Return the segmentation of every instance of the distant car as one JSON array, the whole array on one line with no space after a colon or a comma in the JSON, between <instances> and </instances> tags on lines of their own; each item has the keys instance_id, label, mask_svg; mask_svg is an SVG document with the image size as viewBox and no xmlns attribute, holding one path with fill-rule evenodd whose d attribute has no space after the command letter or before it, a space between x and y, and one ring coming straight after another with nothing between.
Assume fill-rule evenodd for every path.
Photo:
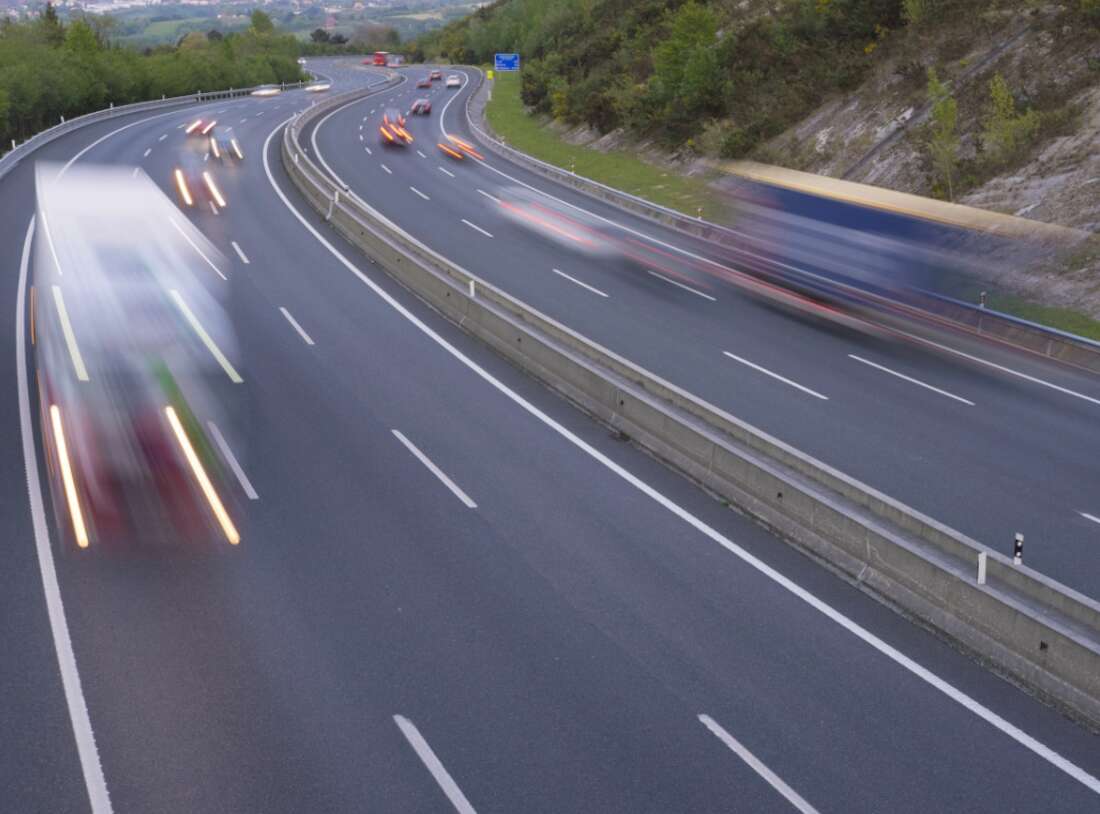
<instances>
[{"instance_id":1,"label":"distant car","mask_svg":"<svg viewBox=\"0 0 1100 814\"><path fill-rule=\"evenodd\" d=\"M280 94L282 90L280 86L272 84L260 85L252 91L251 95L259 97L267 97Z\"/></svg>"},{"instance_id":2,"label":"distant car","mask_svg":"<svg viewBox=\"0 0 1100 814\"><path fill-rule=\"evenodd\" d=\"M391 108L384 111L382 124L378 128L384 144L402 146L413 142L413 137L405 128L406 120L398 110Z\"/></svg>"},{"instance_id":3,"label":"distant car","mask_svg":"<svg viewBox=\"0 0 1100 814\"><path fill-rule=\"evenodd\" d=\"M305 86L305 91L315 93L327 91L331 88L331 83L327 82L316 82Z\"/></svg>"},{"instance_id":4,"label":"distant car","mask_svg":"<svg viewBox=\"0 0 1100 814\"><path fill-rule=\"evenodd\" d=\"M429 99L425 98L417 98L412 104L410 108L410 113L414 115L430 115L431 111L431 103Z\"/></svg>"},{"instance_id":5,"label":"distant car","mask_svg":"<svg viewBox=\"0 0 1100 814\"><path fill-rule=\"evenodd\" d=\"M432 81L442 80L443 76L442 75L442 71L438 70L433 70L430 72L429 79Z\"/></svg>"},{"instance_id":6,"label":"distant car","mask_svg":"<svg viewBox=\"0 0 1100 814\"><path fill-rule=\"evenodd\" d=\"M431 79L428 77L426 77L421 79L416 82L416 88L431 88Z\"/></svg>"},{"instance_id":7,"label":"distant car","mask_svg":"<svg viewBox=\"0 0 1100 814\"><path fill-rule=\"evenodd\" d=\"M452 74L447 77L445 84L447 88L460 88L462 83L461 78L457 75Z\"/></svg>"},{"instance_id":8,"label":"distant car","mask_svg":"<svg viewBox=\"0 0 1100 814\"><path fill-rule=\"evenodd\" d=\"M300 65L305 65L307 60L303 57L299 57L296 62Z\"/></svg>"}]
</instances>

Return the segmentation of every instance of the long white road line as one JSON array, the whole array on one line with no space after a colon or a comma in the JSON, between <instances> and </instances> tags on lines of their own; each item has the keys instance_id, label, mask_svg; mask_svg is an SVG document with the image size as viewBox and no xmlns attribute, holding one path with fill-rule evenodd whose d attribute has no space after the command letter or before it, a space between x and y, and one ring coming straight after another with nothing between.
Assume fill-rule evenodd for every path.
<instances>
[{"instance_id":1,"label":"long white road line","mask_svg":"<svg viewBox=\"0 0 1100 814\"><path fill-rule=\"evenodd\" d=\"M270 168L269 148L274 135L287 122L283 122L269 133L263 148L263 164L270 184L284 205L311 234L346 268L388 305L462 364L507 398L606 468L706 537L914 676L1094 792L1100 795L1100 780L1079 767L906 655L723 535L612 460L508 387L450 343L390 295L345 256L300 213L276 182Z\"/></svg>"},{"instance_id":2,"label":"long white road line","mask_svg":"<svg viewBox=\"0 0 1100 814\"><path fill-rule=\"evenodd\" d=\"M16 300L17 306L15 329L18 397L22 446L27 482L29 503L37 555L51 630L65 697L85 784L93 814L109 814L113 811L77 666L60 590L47 524L31 416L29 393L30 386L26 362L25 290L35 220L32 216L27 230L22 254Z\"/></svg>"}]
</instances>

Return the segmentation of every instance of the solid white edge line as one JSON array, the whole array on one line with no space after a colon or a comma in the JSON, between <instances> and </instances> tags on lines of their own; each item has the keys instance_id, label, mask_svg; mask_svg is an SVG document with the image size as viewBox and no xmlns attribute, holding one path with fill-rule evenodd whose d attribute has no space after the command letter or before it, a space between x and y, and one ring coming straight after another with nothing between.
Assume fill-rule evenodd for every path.
<instances>
[{"instance_id":1,"label":"solid white edge line","mask_svg":"<svg viewBox=\"0 0 1100 814\"><path fill-rule=\"evenodd\" d=\"M205 261L223 280L227 280L226 275L217 268L217 267L195 243L185 231L174 219L169 219L174 227Z\"/></svg>"},{"instance_id":2,"label":"solid white edge line","mask_svg":"<svg viewBox=\"0 0 1100 814\"><path fill-rule=\"evenodd\" d=\"M783 780L739 742L724 728L708 715L699 713L698 720L755 772L791 803L793 807L803 814L820 814L817 810Z\"/></svg>"},{"instance_id":3,"label":"solid white edge line","mask_svg":"<svg viewBox=\"0 0 1100 814\"><path fill-rule=\"evenodd\" d=\"M713 296L705 293L677 281L671 279L650 269L646 269L647 273L656 278L664 282L682 289L703 298L713 302L718 300Z\"/></svg>"},{"instance_id":4,"label":"solid white edge line","mask_svg":"<svg viewBox=\"0 0 1100 814\"><path fill-rule=\"evenodd\" d=\"M17 292L17 308L15 326L18 396L22 445L30 511L37 555L52 636L64 693L85 785L93 814L109 814L113 811L77 666L63 605L48 529L32 426L25 340L25 296L28 264L35 220L31 217L24 242Z\"/></svg>"},{"instance_id":5,"label":"solid white edge line","mask_svg":"<svg viewBox=\"0 0 1100 814\"><path fill-rule=\"evenodd\" d=\"M1084 518L1100 525L1100 517L1091 514L1086 512L1081 512L1077 512Z\"/></svg>"},{"instance_id":6,"label":"solid white edge line","mask_svg":"<svg viewBox=\"0 0 1100 814\"><path fill-rule=\"evenodd\" d=\"M247 496L251 500L258 500L259 496L244 471L216 424L212 421L208 421L207 425L216 443L238 480Z\"/></svg>"},{"instance_id":7,"label":"solid white edge line","mask_svg":"<svg viewBox=\"0 0 1100 814\"><path fill-rule=\"evenodd\" d=\"M609 295L596 288L573 277L563 272L556 268L552 268L551 271L583 288L588 290L602 297L607 298Z\"/></svg>"},{"instance_id":8,"label":"solid white edge line","mask_svg":"<svg viewBox=\"0 0 1100 814\"><path fill-rule=\"evenodd\" d=\"M263 163L269 182L279 198L300 223L346 268L392 308L447 352L503 395L625 481L715 543L877 651L1013 740L1099 795L1100 781L1074 764L898 650L720 533L616 463L501 382L450 343L375 283L320 233L294 206L276 182L271 172L268 151L271 140L288 119L270 132L264 144Z\"/></svg>"},{"instance_id":9,"label":"solid white edge line","mask_svg":"<svg viewBox=\"0 0 1100 814\"><path fill-rule=\"evenodd\" d=\"M61 289L58 285L51 285L52 293L61 324L62 330L78 380L83 381L89 381L89 376L77 343L75 335L65 306Z\"/></svg>"},{"instance_id":10,"label":"solid white edge line","mask_svg":"<svg viewBox=\"0 0 1100 814\"><path fill-rule=\"evenodd\" d=\"M973 407L975 403L966 399L891 369L861 357L854 354L848 354L848 357L856 361L936 393L946 397Z\"/></svg>"},{"instance_id":11,"label":"solid white edge line","mask_svg":"<svg viewBox=\"0 0 1100 814\"><path fill-rule=\"evenodd\" d=\"M481 233L487 237L491 238L494 236L484 229L464 218L461 221L469 227Z\"/></svg>"},{"instance_id":12,"label":"solid white edge line","mask_svg":"<svg viewBox=\"0 0 1100 814\"><path fill-rule=\"evenodd\" d=\"M306 332L285 307L280 306L279 309L284 316L306 343L311 346L315 344L311 337Z\"/></svg>"},{"instance_id":13,"label":"solid white edge line","mask_svg":"<svg viewBox=\"0 0 1100 814\"><path fill-rule=\"evenodd\" d=\"M52 237L51 229L49 228L48 219L43 211L41 215L41 224L45 238L59 276L65 276L59 260Z\"/></svg>"},{"instance_id":14,"label":"solid white edge line","mask_svg":"<svg viewBox=\"0 0 1100 814\"><path fill-rule=\"evenodd\" d=\"M727 351L723 351L723 354L734 360L759 372L817 398L823 400L829 400L828 397L798 383L784 377L765 368L733 354Z\"/></svg>"},{"instance_id":15,"label":"solid white edge line","mask_svg":"<svg viewBox=\"0 0 1100 814\"><path fill-rule=\"evenodd\" d=\"M469 508L477 508L477 504L450 478L437 466L422 451L397 429L390 430L396 438L433 474L462 502Z\"/></svg>"},{"instance_id":16,"label":"solid white edge line","mask_svg":"<svg viewBox=\"0 0 1100 814\"><path fill-rule=\"evenodd\" d=\"M394 715L393 719L408 742L453 806L461 814L476 814L475 810L430 746L413 723L402 715Z\"/></svg>"},{"instance_id":17,"label":"solid white edge line","mask_svg":"<svg viewBox=\"0 0 1100 814\"><path fill-rule=\"evenodd\" d=\"M172 289L168 292L189 324L209 351L226 373L232 382L240 384L243 380L224 355L207 332L203 327L177 290Z\"/></svg>"},{"instance_id":18,"label":"solid white edge line","mask_svg":"<svg viewBox=\"0 0 1100 814\"><path fill-rule=\"evenodd\" d=\"M231 244L239 257L244 264L250 264L250 261L236 241L231 241Z\"/></svg>"},{"instance_id":19,"label":"solid white edge line","mask_svg":"<svg viewBox=\"0 0 1100 814\"><path fill-rule=\"evenodd\" d=\"M430 200L430 197L414 187L410 186L409 189L424 200Z\"/></svg>"}]
</instances>

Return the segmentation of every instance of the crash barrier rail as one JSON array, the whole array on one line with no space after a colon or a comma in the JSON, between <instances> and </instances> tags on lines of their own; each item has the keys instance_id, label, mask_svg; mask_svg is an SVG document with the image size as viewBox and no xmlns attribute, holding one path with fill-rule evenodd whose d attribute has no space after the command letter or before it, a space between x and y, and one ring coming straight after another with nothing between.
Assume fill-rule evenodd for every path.
<instances>
[{"instance_id":1,"label":"crash barrier rail","mask_svg":"<svg viewBox=\"0 0 1100 814\"><path fill-rule=\"evenodd\" d=\"M303 130L331 111L368 94L359 91L331 98L298 115L284 130L281 145L282 161L294 185L326 221L395 279L449 319L589 412L723 497L789 541L830 564L857 585L972 651L982 660L1080 720L1100 728L1100 604L994 551L774 438L617 355L505 293L423 245L317 166L298 141Z\"/></svg>"},{"instance_id":2,"label":"crash barrier rail","mask_svg":"<svg viewBox=\"0 0 1100 814\"><path fill-rule=\"evenodd\" d=\"M595 198L689 235L737 250L741 236L736 230L667 208L540 160L509 146L492 134L484 116L486 100L484 74L474 68L480 85L467 97L466 116L470 129L488 150L529 170ZM1100 342L1025 320L995 310L941 298L924 304L935 316L947 320L962 329L1053 360L1095 372L1100 372Z\"/></svg>"},{"instance_id":3,"label":"crash barrier rail","mask_svg":"<svg viewBox=\"0 0 1100 814\"><path fill-rule=\"evenodd\" d=\"M80 128L97 122L148 110L167 109L191 104L249 95L261 86L210 92L200 92L183 96L167 98L111 107L86 114L67 120L63 119L60 123L37 133L0 156L0 180L20 162L37 149L61 136ZM279 85L281 89L303 87L305 82L299 82Z\"/></svg>"}]
</instances>

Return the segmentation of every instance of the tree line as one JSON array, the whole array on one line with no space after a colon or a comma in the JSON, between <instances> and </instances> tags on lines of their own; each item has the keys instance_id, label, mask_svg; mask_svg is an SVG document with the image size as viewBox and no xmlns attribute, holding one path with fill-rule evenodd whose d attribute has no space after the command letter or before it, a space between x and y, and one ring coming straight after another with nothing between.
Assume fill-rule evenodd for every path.
<instances>
[{"instance_id":1,"label":"tree line","mask_svg":"<svg viewBox=\"0 0 1100 814\"><path fill-rule=\"evenodd\" d=\"M302 76L297 62L298 44L292 35L278 34L268 14L254 10L249 28L240 33L189 33L177 43L140 51L112 44L109 39L110 19L90 16L64 24L49 3L38 19L19 21L6 17L0 20L0 144L9 145L12 139L20 141L60 121L114 105L208 91L270 83L298 81Z\"/></svg>"}]
</instances>

